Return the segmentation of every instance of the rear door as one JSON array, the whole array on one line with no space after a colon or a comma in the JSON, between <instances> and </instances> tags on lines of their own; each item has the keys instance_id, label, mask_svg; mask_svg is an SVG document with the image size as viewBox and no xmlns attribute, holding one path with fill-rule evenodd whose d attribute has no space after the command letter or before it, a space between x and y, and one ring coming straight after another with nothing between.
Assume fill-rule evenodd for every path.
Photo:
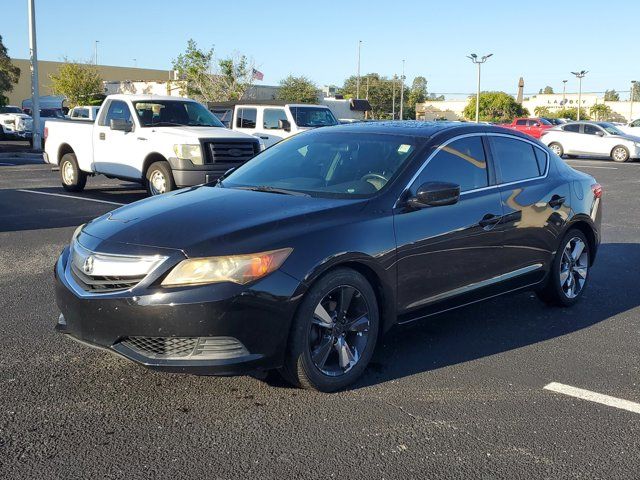
<instances>
[{"instance_id":1,"label":"rear door","mask_svg":"<svg viewBox=\"0 0 640 480\"><path fill-rule=\"evenodd\" d=\"M504 215L501 223L504 230L504 252L502 257L505 268L514 277L516 286L528 285L542 279L552 260L552 254L557 246L559 236L569 214L570 194L569 184L557 175L549 175L550 164L548 152L533 142L510 135L489 134L492 159L495 165Z\"/></svg>"},{"instance_id":2,"label":"rear door","mask_svg":"<svg viewBox=\"0 0 640 480\"><path fill-rule=\"evenodd\" d=\"M559 140L563 148L565 153L579 153L583 151L582 139L583 139L582 135L580 132L581 124L577 123L570 123L562 126L562 134L558 136L560 137Z\"/></svg>"}]
</instances>

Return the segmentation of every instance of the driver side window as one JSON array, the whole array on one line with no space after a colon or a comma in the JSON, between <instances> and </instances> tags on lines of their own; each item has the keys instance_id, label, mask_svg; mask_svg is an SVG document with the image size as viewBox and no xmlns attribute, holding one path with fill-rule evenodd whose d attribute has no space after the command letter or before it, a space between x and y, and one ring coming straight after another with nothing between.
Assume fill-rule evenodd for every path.
<instances>
[{"instance_id":1,"label":"driver side window","mask_svg":"<svg viewBox=\"0 0 640 480\"><path fill-rule=\"evenodd\" d=\"M100 125L105 126L110 126L111 120L114 119L118 119L125 120L131 122L132 118L131 113L127 104L123 101L117 100L113 100L109 105L107 113L103 118Z\"/></svg>"},{"instance_id":2,"label":"driver side window","mask_svg":"<svg viewBox=\"0 0 640 480\"><path fill-rule=\"evenodd\" d=\"M431 159L420 174L416 183L413 187L414 189L427 182L437 181L450 182L460 185L461 192L487 187L489 184L486 158L482 140L480 136L472 136L458 139L442 147Z\"/></svg>"}]
</instances>

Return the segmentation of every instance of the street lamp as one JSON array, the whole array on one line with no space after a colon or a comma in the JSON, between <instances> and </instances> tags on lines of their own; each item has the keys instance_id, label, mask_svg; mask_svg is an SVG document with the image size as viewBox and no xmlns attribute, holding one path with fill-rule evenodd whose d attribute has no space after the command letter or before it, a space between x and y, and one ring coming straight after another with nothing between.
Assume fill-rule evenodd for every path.
<instances>
[{"instance_id":1,"label":"street lamp","mask_svg":"<svg viewBox=\"0 0 640 480\"><path fill-rule=\"evenodd\" d=\"M634 98L635 88L637 81L633 80L631 81L630 102L630 111L629 122L633 122L633 104Z\"/></svg>"},{"instance_id":2,"label":"street lamp","mask_svg":"<svg viewBox=\"0 0 640 480\"><path fill-rule=\"evenodd\" d=\"M485 63L490 56L494 55L492 54L485 55L479 58L475 53L471 54L467 56L472 62L478 66L477 86L476 109L476 117L475 122L479 124L479 106L481 87L481 64Z\"/></svg>"},{"instance_id":3,"label":"street lamp","mask_svg":"<svg viewBox=\"0 0 640 480\"><path fill-rule=\"evenodd\" d=\"M399 119L403 121L403 105L404 101L405 69L405 61L403 58L402 63L402 73L401 77L400 96L400 104Z\"/></svg>"},{"instance_id":4,"label":"street lamp","mask_svg":"<svg viewBox=\"0 0 640 480\"><path fill-rule=\"evenodd\" d=\"M566 84L568 80L562 80L563 84L563 95L562 102L563 108L566 102Z\"/></svg>"},{"instance_id":5,"label":"street lamp","mask_svg":"<svg viewBox=\"0 0 640 480\"><path fill-rule=\"evenodd\" d=\"M360 98L359 94L360 90L360 70L361 52L361 48L362 42L360 39L358 42L357 69L356 90L356 99Z\"/></svg>"},{"instance_id":6,"label":"street lamp","mask_svg":"<svg viewBox=\"0 0 640 480\"><path fill-rule=\"evenodd\" d=\"M35 9L34 0L28 0L29 34L30 55L31 77L31 94L32 100L31 113L33 121L32 134L32 148L40 149L42 140L40 134L40 125L41 121L40 116L39 89L38 61L37 56L37 45L36 30Z\"/></svg>"},{"instance_id":7,"label":"street lamp","mask_svg":"<svg viewBox=\"0 0 640 480\"><path fill-rule=\"evenodd\" d=\"M99 40L95 40L94 45L94 63L97 67L98 63L98 46Z\"/></svg>"},{"instance_id":8,"label":"street lamp","mask_svg":"<svg viewBox=\"0 0 640 480\"><path fill-rule=\"evenodd\" d=\"M574 75L579 79L579 91L578 104L577 117L577 121L581 120L580 119L581 103L581 84L582 80L588 72L589 71L583 70L582 70L578 72L570 72Z\"/></svg>"}]
</instances>

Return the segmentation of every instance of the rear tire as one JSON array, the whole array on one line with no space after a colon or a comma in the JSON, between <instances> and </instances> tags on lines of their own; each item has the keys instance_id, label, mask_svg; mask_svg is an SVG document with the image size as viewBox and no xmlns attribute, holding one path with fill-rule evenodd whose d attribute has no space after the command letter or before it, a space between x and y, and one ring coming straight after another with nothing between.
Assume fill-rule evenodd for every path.
<instances>
[{"instance_id":1,"label":"rear tire","mask_svg":"<svg viewBox=\"0 0 640 480\"><path fill-rule=\"evenodd\" d=\"M619 145L612 149L611 153L611 157L613 161L620 162L626 162L629 160L630 156L629 150L625 146Z\"/></svg>"},{"instance_id":2,"label":"rear tire","mask_svg":"<svg viewBox=\"0 0 640 480\"><path fill-rule=\"evenodd\" d=\"M571 229L566 233L561 242L551 266L545 285L536 293L541 300L548 304L563 307L572 306L580 299L588 283L591 254L588 240L581 230Z\"/></svg>"},{"instance_id":3,"label":"rear tire","mask_svg":"<svg viewBox=\"0 0 640 480\"><path fill-rule=\"evenodd\" d=\"M293 321L284 365L280 371L281 375L289 382L296 386L326 392L331 392L342 389L353 383L361 376L368 364L374 351L379 329L379 314L376 296L372 287L364 276L350 268L339 268L329 272L316 281L305 295Z\"/></svg>"},{"instance_id":4,"label":"rear tire","mask_svg":"<svg viewBox=\"0 0 640 480\"><path fill-rule=\"evenodd\" d=\"M557 142L552 142L549 146L549 147L557 156L562 158L564 152L563 148L561 144Z\"/></svg>"},{"instance_id":5,"label":"rear tire","mask_svg":"<svg viewBox=\"0 0 640 480\"><path fill-rule=\"evenodd\" d=\"M170 165L165 161L157 161L150 165L145 174L145 182L147 191L149 196L157 196L171 191L176 188Z\"/></svg>"},{"instance_id":6,"label":"rear tire","mask_svg":"<svg viewBox=\"0 0 640 480\"><path fill-rule=\"evenodd\" d=\"M63 188L67 191L76 192L82 191L85 187L87 179L86 173L79 169L75 153L67 153L60 159L60 175Z\"/></svg>"}]
</instances>

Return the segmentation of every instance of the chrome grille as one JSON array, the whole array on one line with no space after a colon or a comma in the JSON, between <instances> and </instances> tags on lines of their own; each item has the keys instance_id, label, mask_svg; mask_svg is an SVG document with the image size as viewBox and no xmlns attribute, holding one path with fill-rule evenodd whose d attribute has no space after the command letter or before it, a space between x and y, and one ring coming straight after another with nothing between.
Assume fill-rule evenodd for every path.
<instances>
[{"instance_id":1,"label":"chrome grille","mask_svg":"<svg viewBox=\"0 0 640 480\"><path fill-rule=\"evenodd\" d=\"M97 293L105 293L128 289L133 287L139 283L145 276L127 277L88 276L81 271L73 262L71 265L71 272L74 279L85 291L93 291Z\"/></svg>"},{"instance_id":2,"label":"chrome grille","mask_svg":"<svg viewBox=\"0 0 640 480\"><path fill-rule=\"evenodd\" d=\"M238 166L255 156L259 151L259 143L250 141L228 142L212 142L205 142L207 154L207 163L215 164L226 169Z\"/></svg>"}]
</instances>

